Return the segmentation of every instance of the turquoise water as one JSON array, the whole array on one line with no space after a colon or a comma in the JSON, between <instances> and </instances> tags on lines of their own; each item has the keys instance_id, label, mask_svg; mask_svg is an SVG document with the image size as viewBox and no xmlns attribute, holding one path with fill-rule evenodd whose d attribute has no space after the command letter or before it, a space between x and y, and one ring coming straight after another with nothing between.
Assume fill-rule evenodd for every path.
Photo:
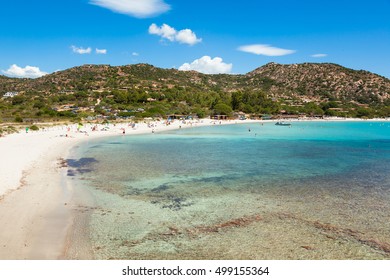
<instances>
[{"instance_id":1,"label":"turquoise water","mask_svg":"<svg viewBox=\"0 0 390 280\"><path fill-rule=\"evenodd\" d=\"M199 127L145 135L113 137L86 143L75 150L68 174L81 187L88 188L94 197L96 204L90 214L89 231L94 258L103 259L345 259L390 259L390 123L374 122L294 122L291 127L276 126L272 123Z\"/></svg>"}]
</instances>

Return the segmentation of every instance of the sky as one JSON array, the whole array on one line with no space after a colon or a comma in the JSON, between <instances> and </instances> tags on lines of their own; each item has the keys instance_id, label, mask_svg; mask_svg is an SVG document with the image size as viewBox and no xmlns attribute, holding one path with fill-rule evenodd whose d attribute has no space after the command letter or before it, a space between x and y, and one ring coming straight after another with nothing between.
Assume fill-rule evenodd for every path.
<instances>
[{"instance_id":1,"label":"sky","mask_svg":"<svg viewBox=\"0 0 390 280\"><path fill-rule=\"evenodd\" d=\"M109 64L114 66L141 63L146 63L163 68L174 68L185 71L194 70L204 73L215 74L219 73L244 74L270 62L285 64L311 62L321 63L325 62L334 63L357 70L366 70L390 78L390 0L353 1L345 0L309 1L289 0L285 1L239 0L218 1L206 0L30 0L6 0L1 2L0 16L2 24L0 30L0 74L12 77L26 77L33 78L84 64Z\"/></svg>"}]
</instances>

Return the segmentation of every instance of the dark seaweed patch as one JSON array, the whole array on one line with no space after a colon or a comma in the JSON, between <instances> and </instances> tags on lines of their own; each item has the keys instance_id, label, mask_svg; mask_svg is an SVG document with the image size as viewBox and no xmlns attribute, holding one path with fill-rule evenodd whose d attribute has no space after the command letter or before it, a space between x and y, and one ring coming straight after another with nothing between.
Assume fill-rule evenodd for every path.
<instances>
[{"instance_id":1,"label":"dark seaweed patch","mask_svg":"<svg viewBox=\"0 0 390 280\"><path fill-rule=\"evenodd\" d=\"M187 199L182 197L168 196L169 200L170 198L170 203L166 204L163 205L162 208L167 208L175 211L179 211L180 210L184 207L188 207L193 205L195 203L191 202L187 202L186 203Z\"/></svg>"},{"instance_id":2,"label":"dark seaweed patch","mask_svg":"<svg viewBox=\"0 0 390 280\"><path fill-rule=\"evenodd\" d=\"M94 163L95 163L99 162L94 158L81 158L79 159L67 159L67 163L69 167L77 168L81 168L89 166Z\"/></svg>"},{"instance_id":3,"label":"dark seaweed patch","mask_svg":"<svg viewBox=\"0 0 390 280\"><path fill-rule=\"evenodd\" d=\"M91 165L98 162L96 159L92 158L81 158L77 160L75 159L67 159L66 162L68 167L67 176L75 176L78 174L83 174L88 173L94 171L91 167Z\"/></svg>"},{"instance_id":4,"label":"dark seaweed patch","mask_svg":"<svg viewBox=\"0 0 390 280\"><path fill-rule=\"evenodd\" d=\"M90 149L93 149L102 147L102 145L93 145L95 146L91 146Z\"/></svg>"},{"instance_id":5,"label":"dark seaweed patch","mask_svg":"<svg viewBox=\"0 0 390 280\"><path fill-rule=\"evenodd\" d=\"M83 174L87 173L92 172L92 169L82 168L84 169L77 169L77 172L81 174Z\"/></svg>"},{"instance_id":6,"label":"dark seaweed patch","mask_svg":"<svg viewBox=\"0 0 390 280\"><path fill-rule=\"evenodd\" d=\"M154 188L150 191L156 193L160 193L169 189L170 187L168 185L164 184L159 186L156 188Z\"/></svg>"},{"instance_id":7,"label":"dark seaweed patch","mask_svg":"<svg viewBox=\"0 0 390 280\"><path fill-rule=\"evenodd\" d=\"M145 191L142 189L135 188L131 188L127 190L126 190L124 194L124 196L142 195Z\"/></svg>"},{"instance_id":8,"label":"dark seaweed patch","mask_svg":"<svg viewBox=\"0 0 390 280\"><path fill-rule=\"evenodd\" d=\"M193 205L195 203L191 202L188 202L186 197L181 197L174 195L170 194L163 197L151 201L152 204L161 204L163 209L170 209L176 211L182 210L183 207L188 207Z\"/></svg>"},{"instance_id":9,"label":"dark seaweed patch","mask_svg":"<svg viewBox=\"0 0 390 280\"><path fill-rule=\"evenodd\" d=\"M191 180L191 182L198 183L221 183L226 181L233 180L237 178L237 176L233 175L224 175L222 176L207 177L201 178L196 178Z\"/></svg>"}]
</instances>

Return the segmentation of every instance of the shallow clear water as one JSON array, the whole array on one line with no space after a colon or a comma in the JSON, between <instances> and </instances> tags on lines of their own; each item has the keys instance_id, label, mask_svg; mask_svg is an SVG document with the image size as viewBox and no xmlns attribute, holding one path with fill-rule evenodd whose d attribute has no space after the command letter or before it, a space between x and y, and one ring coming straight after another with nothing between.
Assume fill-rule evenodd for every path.
<instances>
[{"instance_id":1,"label":"shallow clear water","mask_svg":"<svg viewBox=\"0 0 390 280\"><path fill-rule=\"evenodd\" d=\"M296 122L290 127L275 126L273 123L201 127L147 135L114 137L86 143L75 150L68 174L81 187L90 189L97 204L92 208L89 226L91 242L95 259L296 259L390 259L390 123L372 122Z\"/></svg>"}]
</instances>

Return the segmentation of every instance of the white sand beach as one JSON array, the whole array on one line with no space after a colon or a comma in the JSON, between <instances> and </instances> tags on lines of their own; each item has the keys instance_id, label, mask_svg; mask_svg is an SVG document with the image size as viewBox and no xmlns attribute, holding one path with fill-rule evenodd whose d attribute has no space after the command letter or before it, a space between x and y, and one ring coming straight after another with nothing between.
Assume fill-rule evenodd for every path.
<instances>
[{"instance_id":1,"label":"white sand beach","mask_svg":"<svg viewBox=\"0 0 390 280\"><path fill-rule=\"evenodd\" d=\"M78 129L77 125L48 127L37 132L31 131L27 133L23 131L0 138L0 152L1 156L0 167L0 223L2 228L0 232L0 259L64 259L67 237L74 222L74 218L70 206L75 197L71 186L63 183L61 179L65 169L61 167L61 159L66 159L71 148L81 142L97 138L124 134L123 129L126 135L157 132L159 131L197 126L227 124L235 123L231 121L226 121L203 120L184 123L180 121L175 121L168 125L163 122L140 123L133 127L129 124L122 124L98 125L93 132L93 125L86 125Z\"/></svg>"},{"instance_id":2,"label":"white sand beach","mask_svg":"<svg viewBox=\"0 0 390 280\"><path fill-rule=\"evenodd\" d=\"M75 211L71 208L80 202L79 193L72 189L72 184L66 184L65 176L66 170L63 159L67 159L71 148L82 142L98 138L119 135L127 135L157 132L167 130L203 126L260 122L251 120L239 121L219 121L204 119L199 121L185 122L177 120L168 125L164 121L136 124L134 128L130 123L104 125L100 124L93 129L94 125L90 124L80 127L76 125L48 127L37 132L31 131L27 133L23 131L0 138L0 152L1 156L0 167L0 259L59 259L68 258L67 249L75 234L74 225L80 222L75 220ZM91 258L87 253L79 252L73 252L73 258L80 259Z\"/></svg>"}]
</instances>

